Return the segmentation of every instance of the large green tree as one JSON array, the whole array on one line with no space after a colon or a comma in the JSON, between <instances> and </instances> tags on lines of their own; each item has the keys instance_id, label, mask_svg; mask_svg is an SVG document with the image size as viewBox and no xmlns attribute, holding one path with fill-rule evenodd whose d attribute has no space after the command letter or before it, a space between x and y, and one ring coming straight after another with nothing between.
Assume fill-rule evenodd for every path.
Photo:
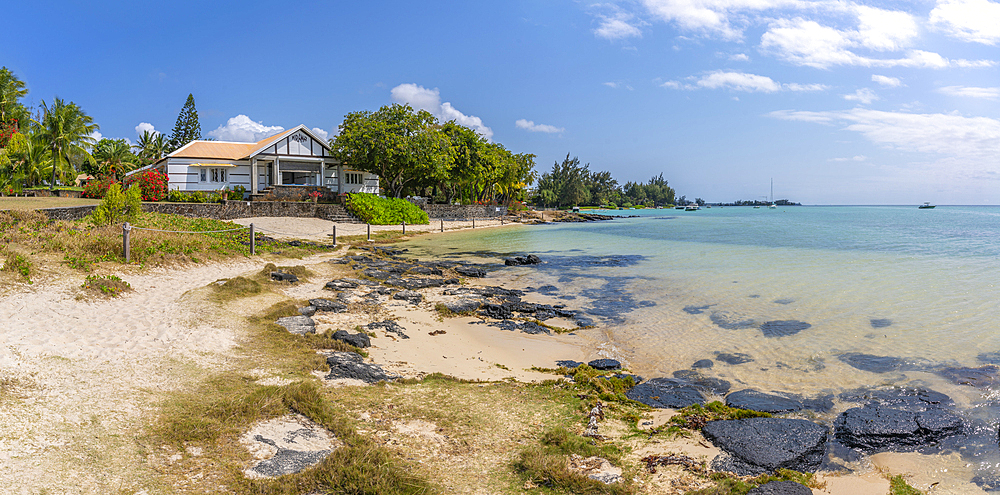
<instances>
[{"instance_id":1,"label":"large green tree","mask_svg":"<svg viewBox=\"0 0 1000 495\"><path fill-rule=\"evenodd\" d=\"M131 151L131 146L127 143L125 139L110 139L104 138L94 145L92 154L97 163L99 172L117 180L123 179L125 173L135 168L139 160Z\"/></svg>"},{"instance_id":2,"label":"large green tree","mask_svg":"<svg viewBox=\"0 0 1000 495\"><path fill-rule=\"evenodd\" d=\"M67 103L56 96L51 106L42 101L42 115L41 120L38 124L40 137L50 147L53 160L51 175L50 190L55 188L58 172L66 174L73 171L73 159L94 163L93 157L88 153L88 149L96 142L92 135L100 127L77 105L72 102Z\"/></svg>"},{"instance_id":3,"label":"large green tree","mask_svg":"<svg viewBox=\"0 0 1000 495\"><path fill-rule=\"evenodd\" d=\"M4 148L11 136L19 131L20 127L28 125L29 113L26 107L20 101L28 92L24 83L10 70L6 67L0 67L0 148Z\"/></svg>"},{"instance_id":4,"label":"large green tree","mask_svg":"<svg viewBox=\"0 0 1000 495\"><path fill-rule=\"evenodd\" d=\"M451 161L452 150L448 136L442 132L436 118L425 110L416 111L408 105L393 104L374 111L363 111L348 113L339 128L339 134L330 141L334 156L351 167L378 175L380 183L386 194L399 198L407 190L426 185L427 181L445 177Z\"/></svg>"},{"instance_id":5,"label":"large green tree","mask_svg":"<svg viewBox=\"0 0 1000 495\"><path fill-rule=\"evenodd\" d=\"M186 101L181 110L169 138L169 149L168 153L174 151L192 141L202 139L201 128L193 96L193 94L189 94Z\"/></svg>"}]
</instances>

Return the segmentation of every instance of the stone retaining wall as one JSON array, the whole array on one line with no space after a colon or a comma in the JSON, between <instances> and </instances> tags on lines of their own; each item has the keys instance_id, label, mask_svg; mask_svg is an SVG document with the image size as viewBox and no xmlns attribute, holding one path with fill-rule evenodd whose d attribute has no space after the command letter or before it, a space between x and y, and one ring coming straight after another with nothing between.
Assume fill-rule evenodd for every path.
<instances>
[{"instance_id":1,"label":"stone retaining wall","mask_svg":"<svg viewBox=\"0 0 1000 495\"><path fill-rule=\"evenodd\" d=\"M494 218L507 215L507 206L479 205L454 205L432 204L418 204L418 206L425 210L430 218L437 219L459 219L468 220L474 218Z\"/></svg>"},{"instance_id":2,"label":"stone retaining wall","mask_svg":"<svg viewBox=\"0 0 1000 495\"><path fill-rule=\"evenodd\" d=\"M142 203L143 212L151 212L180 215L189 217L206 218L225 220L254 217L295 217L318 218L334 221L346 221L351 216L342 205L304 202L256 201L227 201L223 204L217 203ZM431 205L421 206L432 219L450 219L495 218L506 214L506 207L475 205ZM47 215L50 219L75 220L90 214L95 205L40 209L39 211Z\"/></svg>"}]
</instances>

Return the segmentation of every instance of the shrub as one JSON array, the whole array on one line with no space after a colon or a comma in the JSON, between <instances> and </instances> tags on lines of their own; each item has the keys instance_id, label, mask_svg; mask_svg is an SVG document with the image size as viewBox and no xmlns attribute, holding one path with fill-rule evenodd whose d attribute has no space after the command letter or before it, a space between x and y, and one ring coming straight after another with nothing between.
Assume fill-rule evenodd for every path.
<instances>
[{"instance_id":1,"label":"shrub","mask_svg":"<svg viewBox=\"0 0 1000 495\"><path fill-rule=\"evenodd\" d=\"M429 219L427 213L412 203L404 199L394 198L384 198L373 194L359 193L352 193L347 196L347 207L362 220L375 225L391 225L405 222L409 224L429 224Z\"/></svg>"},{"instance_id":2,"label":"shrub","mask_svg":"<svg viewBox=\"0 0 1000 495\"><path fill-rule=\"evenodd\" d=\"M81 287L86 290L108 296L115 297L121 294L132 290L131 286L129 283L114 275L101 276L95 275L89 275Z\"/></svg>"},{"instance_id":3,"label":"shrub","mask_svg":"<svg viewBox=\"0 0 1000 495\"><path fill-rule=\"evenodd\" d=\"M128 177L125 182L126 186L138 186L141 193L141 199L144 201L159 201L167 196L168 177L167 174L154 169L150 169L138 174L134 174Z\"/></svg>"},{"instance_id":4,"label":"shrub","mask_svg":"<svg viewBox=\"0 0 1000 495\"><path fill-rule=\"evenodd\" d=\"M104 198L113 184L116 184L113 178L107 176L99 178L99 180L94 180L89 182L85 185L81 196L85 198L100 199Z\"/></svg>"},{"instance_id":5,"label":"shrub","mask_svg":"<svg viewBox=\"0 0 1000 495\"><path fill-rule=\"evenodd\" d=\"M228 196L228 199L233 200L242 200L245 195L247 190L245 186L237 185L232 187L231 191Z\"/></svg>"},{"instance_id":6,"label":"shrub","mask_svg":"<svg viewBox=\"0 0 1000 495\"><path fill-rule=\"evenodd\" d=\"M126 221L134 221L141 212L141 193L139 187L132 187L123 192L121 184L112 184L101 203L97 206L91 215L91 222L97 226L114 224Z\"/></svg>"}]
</instances>

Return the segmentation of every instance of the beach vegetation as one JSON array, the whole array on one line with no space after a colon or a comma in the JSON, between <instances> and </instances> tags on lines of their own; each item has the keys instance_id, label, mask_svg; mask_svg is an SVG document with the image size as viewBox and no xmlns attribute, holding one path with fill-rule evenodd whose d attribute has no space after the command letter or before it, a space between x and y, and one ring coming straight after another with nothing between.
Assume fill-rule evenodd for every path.
<instances>
[{"instance_id":1,"label":"beach vegetation","mask_svg":"<svg viewBox=\"0 0 1000 495\"><path fill-rule=\"evenodd\" d=\"M119 277L115 275L88 275L81 287L86 291L96 294L105 296L116 297L125 293L133 290L130 284Z\"/></svg>"},{"instance_id":2,"label":"beach vegetation","mask_svg":"<svg viewBox=\"0 0 1000 495\"><path fill-rule=\"evenodd\" d=\"M902 475L892 475L884 474L890 483L890 488L889 495L923 495L923 492L909 485Z\"/></svg>"},{"instance_id":3,"label":"beach vegetation","mask_svg":"<svg viewBox=\"0 0 1000 495\"><path fill-rule=\"evenodd\" d=\"M670 423L686 429L699 430L710 421L733 420L761 417L766 418L773 416L769 413L730 407L719 401L713 401L704 405L694 404L678 410L678 414L670 419Z\"/></svg>"},{"instance_id":4,"label":"beach vegetation","mask_svg":"<svg viewBox=\"0 0 1000 495\"><path fill-rule=\"evenodd\" d=\"M142 212L141 207L141 192L139 187L131 187L126 190L119 184L115 183L110 185L102 201L89 216L94 226L107 226L130 221L134 222Z\"/></svg>"},{"instance_id":5,"label":"beach vegetation","mask_svg":"<svg viewBox=\"0 0 1000 495\"><path fill-rule=\"evenodd\" d=\"M426 212L411 202L401 198L385 198L377 195L364 193L352 193L347 196L346 207L359 218L370 224L377 225L399 225L404 222L408 224L419 224L424 225L429 224L429 218Z\"/></svg>"},{"instance_id":6,"label":"beach vegetation","mask_svg":"<svg viewBox=\"0 0 1000 495\"><path fill-rule=\"evenodd\" d=\"M622 451L615 445L608 443L599 443L592 439L581 436L564 428L553 428L543 434L539 442L522 450L513 465L515 469L525 480L525 487L544 487L551 493L589 494L628 494L634 492L629 482L606 484L570 470L567 461L570 455L578 455L584 458L594 456L603 457L613 464L621 466Z\"/></svg>"},{"instance_id":7,"label":"beach vegetation","mask_svg":"<svg viewBox=\"0 0 1000 495\"><path fill-rule=\"evenodd\" d=\"M220 280L211 285L215 293L215 299L218 301L223 301L253 296L261 293L263 289L261 284L258 281L239 276L233 278Z\"/></svg>"},{"instance_id":8,"label":"beach vegetation","mask_svg":"<svg viewBox=\"0 0 1000 495\"><path fill-rule=\"evenodd\" d=\"M722 471L712 473L706 477L715 483L714 487L689 491L684 495L744 495L753 489L765 484L775 481L792 481L810 488L821 489L825 488L826 484L818 481L814 474L779 468L772 474L764 474L754 477L742 477Z\"/></svg>"},{"instance_id":9,"label":"beach vegetation","mask_svg":"<svg viewBox=\"0 0 1000 495\"><path fill-rule=\"evenodd\" d=\"M31 262L25 255L10 249L9 246L0 247L0 254L3 258L3 265L0 269L16 274L23 280L29 284L33 283L31 279L34 270Z\"/></svg>"}]
</instances>

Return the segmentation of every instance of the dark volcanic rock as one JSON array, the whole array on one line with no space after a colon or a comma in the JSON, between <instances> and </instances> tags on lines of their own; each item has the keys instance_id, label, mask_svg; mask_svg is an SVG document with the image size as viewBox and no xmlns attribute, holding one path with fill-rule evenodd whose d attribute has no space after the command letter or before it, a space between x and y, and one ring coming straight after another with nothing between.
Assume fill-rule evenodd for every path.
<instances>
[{"instance_id":1,"label":"dark volcanic rock","mask_svg":"<svg viewBox=\"0 0 1000 495\"><path fill-rule=\"evenodd\" d=\"M519 322L511 320L503 320L498 322L488 323L488 325L508 331L519 331L530 334L551 334L551 329L550 329L531 321L523 322Z\"/></svg>"},{"instance_id":2,"label":"dark volcanic rock","mask_svg":"<svg viewBox=\"0 0 1000 495\"><path fill-rule=\"evenodd\" d=\"M796 482L795 481L773 481L757 487L747 492L747 495L812 495L813 491L808 487Z\"/></svg>"},{"instance_id":3,"label":"dark volcanic rock","mask_svg":"<svg viewBox=\"0 0 1000 495\"><path fill-rule=\"evenodd\" d=\"M802 472L815 472L820 465L824 455L828 432L827 428L805 420L776 418L751 418L739 420L716 421L706 424L702 430L703 435L716 446L724 450L730 456L720 456L713 460L712 469L729 471L742 475L754 475L773 472L779 468L791 469Z\"/></svg>"},{"instance_id":4,"label":"dark volcanic rock","mask_svg":"<svg viewBox=\"0 0 1000 495\"><path fill-rule=\"evenodd\" d=\"M714 366L714 362L710 359L703 359L697 361L693 363L691 367L697 369L702 369L711 368Z\"/></svg>"},{"instance_id":5,"label":"dark volcanic rock","mask_svg":"<svg viewBox=\"0 0 1000 495\"><path fill-rule=\"evenodd\" d=\"M366 383L376 383L380 381L386 381L397 377L386 374L381 367L375 364L368 364L363 362L363 357L358 354L351 352L331 352L327 358L327 363L330 368L330 372L326 375L325 379L341 379L346 378L364 381Z\"/></svg>"},{"instance_id":6,"label":"dark volcanic rock","mask_svg":"<svg viewBox=\"0 0 1000 495\"><path fill-rule=\"evenodd\" d=\"M457 300L445 302L442 303L445 308L454 313L470 313L479 309L482 304L481 300L470 298L462 298Z\"/></svg>"},{"instance_id":7,"label":"dark volcanic rock","mask_svg":"<svg viewBox=\"0 0 1000 495\"><path fill-rule=\"evenodd\" d=\"M665 378L655 378L638 385L626 392L628 398L655 408L682 408L694 404L703 404L707 401L701 391L692 384L684 380Z\"/></svg>"},{"instance_id":8,"label":"dark volcanic rock","mask_svg":"<svg viewBox=\"0 0 1000 495\"><path fill-rule=\"evenodd\" d=\"M409 338L404 332L404 328L394 321L390 320L386 320L384 321L371 323L365 326L370 331L372 331L380 329L387 333L393 333L399 336L403 339L407 339Z\"/></svg>"},{"instance_id":9,"label":"dark volcanic rock","mask_svg":"<svg viewBox=\"0 0 1000 495\"><path fill-rule=\"evenodd\" d=\"M838 356L839 360L859 370L877 373L884 373L899 370L904 367L906 363L903 359L895 357L883 356L878 356L861 353L846 353Z\"/></svg>"},{"instance_id":10,"label":"dark volcanic rock","mask_svg":"<svg viewBox=\"0 0 1000 495\"><path fill-rule=\"evenodd\" d=\"M710 320L715 324L721 328L731 330L752 328L756 325L752 319L746 319L730 313L721 311L711 313Z\"/></svg>"},{"instance_id":11,"label":"dark volcanic rock","mask_svg":"<svg viewBox=\"0 0 1000 495\"><path fill-rule=\"evenodd\" d=\"M403 300L411 303L416 304L421 302L423 298L422 294L418 292L410 290L403 290L393 295L393 299L398 300Z\"/></svg>"},{"instance_id":12,"label":"dark volcanic rock","mask_svg":"<svg viewBox=\"0 0 1000 495\"><path fill-rule=\"evenodd\" d=\"M409 269L409 273L423 275L435 275L440 276L444 273L438 268L435 268L417 265Z\"/></svg>"},{"instance_id":13,"label":"dark volcanic rock","mask_svg":"<svg viewBox=\"0 0 1000 495\"><path fill-rule=\"evenodd\" d=\"M316 312L316 307L309 305L311 306L307 306L299 308L298 309L300 315L309 317L313 316Z\"/></svg>"},{"instance_id":14,"label":"dark volcanic rock","mask_svg":"<svg viewBox=\"0 0 1000 495\"><path fill-rule=\"evenodd\" d=\"M783 337L796 334L811 327L811 324L795 320L781 320L777 321L769 321L762 324L760 328L765 337Z\"/></svg>"},{"instance_id":15,"label":"dark volcanic rock","mask_svg":"<svg viewBox=\"0 0 1000 495\"><path fill-rule=\"evenodd\" d=\"M725 363L731 365L736 365L748 363L755 361L750 355L742 353L719 353L715 356L717 360Z\"/></svg>"},{"instance_id":16,"label":"dark volcanic rock","mask_svg":"<svg viewBox=\"0 0 1000 495\"><path fill-rule=\"evenodd\" d=\"M803 408L803 404L799 401L794 399L766 393L751 389L746 389L730 393L726 398L726 405L731 407L748 410L771 413L781 413L798 411Z\"/></svg>"},{"instance_id":17,"label":"dark volcanic rock","mask_svg":"<svg viewBox=\"0 0 1000 495\"><path fill-rule=\"evenodd\" d=\"M344 303L321 298L314 299L310 299L309 302L311 306L315 307L317 312L333 312L337 313L346 311L348 306Z\"/></svg>"},{"instance_id":18,"label":"dark volcanic rock","mask_svg":"<svg viewBox=\"0 0 1000 495\"><path fill-rule=\"evenodd\" d=\"M327 450L317 451L299 451L287 449L278 449L277 453L269 459L263 460L248 470L262 477L276 477L289 474L297 473L305 469L318 463L327 457L332 451ZM258 440L263 439L258 434Z\"/></svg>"},{"instance_id":19,"label":"dark volcanic rock","mask_svg":"<svg viewBox=\"0 0 1000 495\"><path fill-rule=\"evenodd\" d=\"M870 319L870 323L871 327L876 329L879 328L884 328L892 325L892 320L888 319Z\"/></svg>"},{"instance_id":20,"label":"dark volcanic rock","mask_svg":"<svg viewBox=\"0 0 1000 495\"><path fill-rule=\"evenodd\" d=\"M572 360L559 360L561 361L556 361L556 365L562 367L571 368L569 369L575 368L585 363L580 362Z\"/></svg>"},{"instance_id":21,"label":"dark volcanic rock","mask_svg":"<svg viewBox=\"0 0 1000 495\"><path fill-rule=\"evenodd\" d=\"M351 289L356 288L360 285L354 280L352 279L336 279L338 280L333 280L325 284L325 288L335 290Z\"/></svg>"},{"instance_id":22,"label":"dark volcanic rock","mask_svg":"<svg viewBox=\"0 0 1000 495\"><path fill-rule=\"evenodd\" d=\"M289 317L279 318L275 323L285 328L290 332L302 335L309 333L315 333L315 323L309 316L291 316Z\"/></svg>"},{"instance_id":23,"label":"dark volcanic rock","mask_svg":"<svg viewBox=\"0 0 1000 495\"><path fill-rule=\"evenodd\" d=\"M998 376L999 367L995 365L986 365L977 368L959 367L946 367L935 371L940 375L946 378L956 384L969 386L984 389L990 389L995 387L1000 379Z\"/></svg>"},{"instance_id":24,"label":"dark volcanic rock","mask_svg":"<svg viewBox=\"0 0 1000 495\"><path fill-rule=\"evenodd\" d=\"M706 305L702 306L684 306L683 311L689 314L694 315L701 314L713 305Z\"/></svg>"},{"instance_id":25,"label":"dark volcanic rock","mask_svg":"<svg viewBox=\"0 0 1000 495\"><path fill-rule=\"evenodd\" d=\"M360 332L356 334L351 334L344 330L338 330L332 335L333 339L341 341L358 348L365 348L371 346L370 338L369 335Z\"/></svg>"},{"instance_id":26,"label":"dark volcanic rock","mask_svg":"<svg viewBox=\"0 0 1000 495\"><path fill-rule=\"evenodd\" d=\"M393 274L387 271L378 270L378 269L371 268L363 271L362 274L370 278L378 280L386 280L393 276Z\"/></svg>"},{"instance_id":27,"label":"dark volcanic rock","mask_svg":"<svg viewBox=\"0 0 1000 495\"><path fill-rule=\"evenodd\" d=\"M269 273L272 280L283 282L295 283L299 281L296 275L289 273L278 271Z\"/></svg>"},{"instance_id":28,"label":"dark volcanic rock","mask_svg":"<svg viewBox=\"0 0 1000 495\"><path fill-rule=\"evenodd\" d=\"M479 278L486 277L487 273L486 271L478 268L466 266L460 266L455 268L455 272L462 275L469 277Z\"/></svg>"},{"instance_id":29,"label":"dark volcanic rock","mask_svg":"<svg viewBox=\"0 0 1000 495\"><path fill-rule=\"evenodd\" d=\"M459 283L457 279L423 278L413 278L409 279L395 278L391 278L383 282L387 285L401 287L410 290L414 290Z\"/></svg>"},{"instance_id":30,"label":"dark volcanic rock","mask_svg":"<svg viewBox=\"0 0 1000 495\"><path fill-rule=\"evenodd\" d=\"M525 257L517 257L505 258L504 262L506 266L512 266L529 265L538 264L541 262L540 258L534 255L529 255Z\"/></svg>"},{"instance_id":31,"label":"dark volcanic rock","mask_svg":"<svg viewBox=\"0 0 1000 495\"><path fill-rule=\"evenodd\" d=\"M724 395L729 392L731 385L728 381L722 379L701 375L697 370L678 370L673 373L674 378L685 380L701 390L705 392L720 395Z\"/></svg>"},{"instance_id":32,"label":"dark volcanic rock","mask_svg":"<svg viewBox=\"0 0 1000 495\"><path fill-rule=\"evenodd\" d=\"M913 450L922 446L935 443L949 436L961 433L963 426L963 420L955 414L940 408L932 408L922 411L917 411L877 404L868 404L862 407L849 409L840 415L835 422L835 432L837 440L847 446L858 449L866 453Z\"/></svg>"},{"instance_id":33,"label":"dark volcanic rock","mask_svg":"<svg viewBox=\"0 0 1000 495\"><path fill-rule=\"evenodd\" d=\"M621 362L613 359L603 358L599 359L593 360L587 363L590 367L595 369L604 371L609 370L618 370L622 368Z\"/></svg>"}]
</instances>

